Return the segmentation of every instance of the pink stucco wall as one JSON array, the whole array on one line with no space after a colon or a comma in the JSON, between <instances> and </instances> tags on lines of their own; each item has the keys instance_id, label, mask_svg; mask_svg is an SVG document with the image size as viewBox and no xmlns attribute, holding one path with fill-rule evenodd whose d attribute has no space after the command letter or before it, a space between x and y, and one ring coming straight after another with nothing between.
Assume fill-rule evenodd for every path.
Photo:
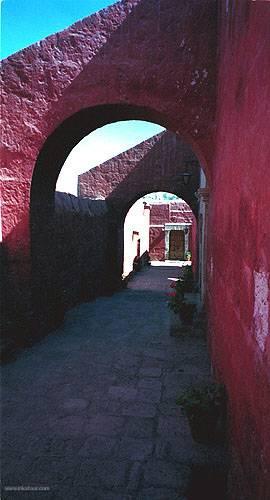
<instances>
[{"instance_id":1,"label":"pink stucco wall","mask_svg":"<svg viewBox=\"0 0 270 500\"><path fill-rule=\"evenodd\" d=\"M227 385L229 396L233 462L231 477L232 499L237 500L270 499L270 319L269 308L270 264L270 219L268 215L270 206L269 170L270 152L269 132L270 128L270 67L269 63L270 49L270 2L236 2L222 3L222 23L220 35L220 63L218 97L218 125L212 189L210 195L208 261L208 303L211 327L211 347L213 363L219 376Z\"/></svg>"}]
</instances>

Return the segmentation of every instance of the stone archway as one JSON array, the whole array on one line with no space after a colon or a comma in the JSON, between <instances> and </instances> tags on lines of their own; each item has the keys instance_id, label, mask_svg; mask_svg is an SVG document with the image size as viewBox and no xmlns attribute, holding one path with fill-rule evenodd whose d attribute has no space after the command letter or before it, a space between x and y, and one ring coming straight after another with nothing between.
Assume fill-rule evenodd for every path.
<instances>
[{"instance_id":1,"label":"stone archway","mask_svg":"<svg viewBox=\"0 0 270 500\"><path fill-rule=\"evenodd\" d=\"M194 194L199 186L199 164L190 148L169 131L146 141L146 151L143 150L140 160L134 163L131 157L132 172L128 165L128 151L124 155L126 162L122 159L121 155L93 169L79 178L88 185L88 191L79 193L83 195L93 196L97 187L97 183L93 181L92 176L98 177L98 172L102 181L102 187L105 197L110 209L110 228L111 236L105 261L108 266L109 271L104 270L104 275L112 277L109 288L114 288L120 279L123 256L123 215L133 203L135 198L142 196L142 192L152 192L156 186L182 196L191 206L196 214L197 208L197 200ZM60 259L54 252L54 247L59 245L55 231L54 204L54 191L56 180L56 174L60 169L73 142L78 141L78 137L83 137L90 126L95 129L106 121L114 122L118 118L140 118L156 116L153 111L125 105L111 106L109 105L86 110L72 117L61 125L47 141L38 158L33 178L31 190L31 232L32 276L35 293L35 300L41 305L37 307L43 312L44 306L43 296L46 296L49 307L54 310L54 304L61 304L58 308L64 307L61 286L61 278L59 279L59 267L54 259ZM190 171L193 175L189 187L182 185L177 188L174 178L175 174L186 169L186 164L191 161ZM106 168L110 173L110 164L114 161L121 165L117 186L111 183L110 176L106 178ZM161 167L157 168L156 159L158 155ZM74 251L79 254L80 250L75 246ZM97 281L104 281L103 274ZM136 146L130 154L136 153ZM142 175L142 170L146 172L146 177ZM80 275L82 271L80 270L75 274ZM79 301L80 297L78 290L77 295ZM94 289L100 289L95 284ZM47 175L44 179L44 171ZM70 265L66 263L67 269Z\"/></svg>"},{"instance_id":2,"label":"stone archway","mask_svg":"<svg viewBox=\"0 0 270 500\"><path fill-rule=\"evenodd\" d=\"M106 220L101 218L98 225L100 231L100 224L105 224L104 231L110 226L110 234L106 243L104 239L100 241L101 246L92 241L93 252L84 251L85 239L78 231L79 223L74 229L75 241L73 241L72 226L67 231L63 224L67 224L64 220L59 224L59 218L54 213L54 194L52 182L44 182L42 171L43 162L50 159L50 147L37 168L32 185L31 222L32 235L32 275L36 291L35 298L41 305L37 308L42 311L44 307L43 297L51 298L51 309L55 309L54 303L60 308L65 308L84 297L91 297L89 287L97 292L101 290L100 283L106 283L105 287L115 289L121 282L123 255L123 233L125 216L130 206L145 193L153 192L156 188L172 192L186 200L196 215L197 211L197 200L195 193L199 186L200 169L198 161L188 145L168 131L155 136L127 151L79 176L79 195L87 199L92 199L92 211L95 197L102 198L107 202L109 212ZM187 169L187 163L191 174L191 180L188 186L176 184L175 175ZM135 113L133 108L119 106L116 111L114 107L106 111L125 115ZM104 264L100 263L98 270L94 264L96 254L103 255L104 244L107 248L104 258ZM77 269L74 268L74 254L80 255ZM91 264L86 268L85 259L91 259ZM70 269L71 281L66 275L66 269ZM74 290L74 294L67 292L70 286ZM91 266L96 269L91 274ZM42 188L43 198L39 197ZM140 110L135 109L137 117ZM66 240L70 237L70 245ZM56 136L55 143L59 143ZM67 299L71 294L73 298ZM100 268L104 269L102 274Z\"/></svg>"},{"instance_id":3,"label":"stone archway","mask_svg":"<svg viewBox=\"0 0 270 500\"><path fill-rule=\"evenodd\" d=\"M24 297L30 289L31 263L30 246L30 204L32 208L31 223L36 230L47 223L34 215L42 205L44 217L49 217L53 206L53 193L56 180L61 167L70 150L83 136L98 127L116 120L135 118L153 121L180 135L190 144L209 174L214 151L213 143L215 111L216 73L216 5L210 0L203 0L193 3L187 0L161 0L160 5L148 0L131 0L120 2L101 12L79 22L67 29L13 55L3 62L3 138L2 159L4 163L2 221L3 242L7 257L7 263L14 285Z\"/></svg>"}]
</instances>

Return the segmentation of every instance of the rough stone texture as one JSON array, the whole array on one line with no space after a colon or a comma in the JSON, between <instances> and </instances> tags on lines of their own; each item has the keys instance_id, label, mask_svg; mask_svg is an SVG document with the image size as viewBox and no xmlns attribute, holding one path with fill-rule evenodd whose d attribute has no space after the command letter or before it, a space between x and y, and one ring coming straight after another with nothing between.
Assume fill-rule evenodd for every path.
<instances>
[{"instance_id":1,"label":"rough stone texture","mask_svg":"<svg viewBox=\"0 0 270 500\"><path fill-rule=\"evenodd\" d=\"M226 384L230 395L231 427L233 450L233 467L231 480L232 498L249 500L270 498L270 316L269 312L270 268L270 218L265 215L269 210L270 195L268 179L269 175L270 144L269 140L270 88L269 43L270 45L270 2L231 2L226 14L224 1L222 8L221 50L220 73L217 148L213 181L209 227L218 229L210 232L208 268L208 284L212 357L217 374Z\"/></svg>"},{"instance_id":2,"label":"rough stone texture","mask_svg":"<svg viewBox=\"0 0 270 500\"><path fill-rule=\"evenodd\" d=\"M167 305L168 277L179 274L179 268L153 267L137 274L129 284L129 288L109 298L102 298L78 306L66 314L64 325L40 343L21 353L17 360L3 367L2 388L2 478L3 498L13 500L16 494L4 490L5 486L43 486L51 488L46 493L33 492L33 499L42 494L46 499L74 499L155 498L171 499L185 493L192 465L199 463L216 462L215 452L220 460L220 450L206 447L201 448L193 442L187 422L175 400L188 380L190 385L200 376L203 381L210 381L210 367L205 340L190 338L175 339L169 336L169 311ZM162 406L156 402L141 401L139 393L141 386L157 389L165 396L165 387L173 380L171 398L163 400ZM165 406L168 412L174 412L174 416L164 416ZM146 367L150 359L153 367Z\"/></svg>"},{"instance_id":3,"label":"rough stone texture","mask_svg":"<svg viewBox=\"0 0 270 500\"><path fill-rule=\"evenodd\" d=\"M183 199L197 212L197 199L194 194L199 186L199 163L191 148L171 132L162 132L94 168L78 176L78 195L82 197L105 199L119 211L125 215L132 204L144 194L159 191L169 192L177 195ZM185 186L175 180L175 175L188 170L192 175L189 185Z\"/></svg>"}]
</instances>

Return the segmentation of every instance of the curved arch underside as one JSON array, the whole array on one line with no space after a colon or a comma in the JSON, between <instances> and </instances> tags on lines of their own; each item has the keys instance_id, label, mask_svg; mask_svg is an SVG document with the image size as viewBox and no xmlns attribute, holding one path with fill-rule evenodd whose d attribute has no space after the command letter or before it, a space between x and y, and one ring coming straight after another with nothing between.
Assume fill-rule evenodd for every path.
<instances>
[{"instance_id":1,"label":"curved arch underside","mask_svg":"<svg viewBox=\"0 0 270 500\"><path fill-rule=\"evenodd\" d=\"M198 0L194 3L187 0L162 0L158 3L150 0L130 0L120 2L71 26L66 30L51 36L42 41L11 56L3 62L3 159L7 178L13 178L4 187L3 232L4 238L13 231L13 240L16 244L16 226L23 219L26 225L29 217L31 183L35 182L40 169L44 168L43 179L39 186L40 199L44 198L47 185L54 184L62 164L72 147L84 136L99 126L123 119L141 119L156 122L179 135L190 144L210 178L211 162L213 155L213 137L215 129L216 61L216 5L210 0ZM14 202L14 197L20 197L20 209ZM12 219L7 215L12 208L14 215ZM26 230L25 237L26 248L28 235Z\"/></svg>"}]
</instances>

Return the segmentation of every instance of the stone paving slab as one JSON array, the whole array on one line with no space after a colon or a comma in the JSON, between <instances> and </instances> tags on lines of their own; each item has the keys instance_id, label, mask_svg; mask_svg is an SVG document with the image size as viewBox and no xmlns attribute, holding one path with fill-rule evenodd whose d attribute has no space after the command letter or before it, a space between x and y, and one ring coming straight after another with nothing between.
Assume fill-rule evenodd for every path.
<instances>
[{"instance_id":1,"label":"stone paving slab","mask_svg":"<svg viewBox=\"0 0 270 500\"><path fill-rule=\"evenodd\" d=\"M141 270L129 284L129 288L114 295L81 305L66 313L64 325L32 348L24 351L17 360L3 367L2 388L2 451L3 455L2 476L3 486L2 499L32 499L135 500L184 499L193 463L207 463L210 451L193 443L186 420L175 401L181 390L194 382L211 380L210 369L205 340L201 338L175 338L169 336L169 316L166 293L169 289L168 277L176 277L179 269L164 266ZM4 491L5 486L28 486L48 486L49 491L23 493ZM212 450L213 461L218 461L219 451Z\"/></svg>"}]
</instances>

